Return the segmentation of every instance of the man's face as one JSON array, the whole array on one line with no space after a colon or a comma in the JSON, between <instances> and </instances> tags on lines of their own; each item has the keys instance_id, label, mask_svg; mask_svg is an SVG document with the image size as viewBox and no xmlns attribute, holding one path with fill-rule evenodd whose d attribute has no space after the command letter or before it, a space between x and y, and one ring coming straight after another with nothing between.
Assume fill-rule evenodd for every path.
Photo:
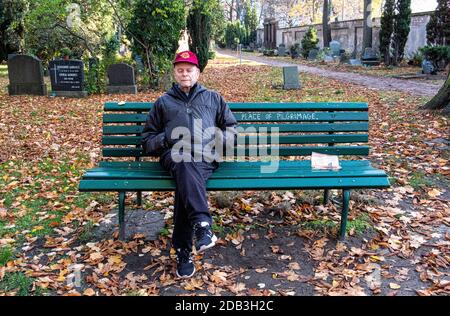
<instances>
[{"instance_id":1,"label":"man's face","mask_svg":"<svg viewBox=\"0 0 450 316\"><path fill-rule=\"evenodd\" d=\"M192 87L197 81L199 77L199 70L195 65L188 63L186 63L182 62L184 63L179 63L175 64L174 69L174 75L176 82L181 86L179 87L187 89Z\"/></svg>"}]
</instances>

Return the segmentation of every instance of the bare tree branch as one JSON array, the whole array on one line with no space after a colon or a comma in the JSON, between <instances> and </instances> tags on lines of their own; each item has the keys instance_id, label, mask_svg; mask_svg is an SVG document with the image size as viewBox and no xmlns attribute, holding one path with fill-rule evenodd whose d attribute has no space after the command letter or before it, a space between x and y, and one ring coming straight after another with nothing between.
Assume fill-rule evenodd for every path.
<instances>
[{"instance_id":1,"label":"bare tree branch","mask_svg":"<svg viewBox=\"0 0 450 316\"><path fill-rule=\"evenodd\" d=\"M126 32L144 48L147 50L148 48L148 46L146 45L141 41L131 32L126 28L119 14L118 13L116 8L111 0L107 0L108 2L111 6L114 12L115 17L124 31Z\"/></svg>"},{"instance_id":2,"label":"bare tree branch","mask_svg":"<svg viewBox=\"0 0 450 316\"><path fill-rule=\"evenodd\" d=\"M84 42L86 49L90 52L92 56L96 56L95 55L94 51L90 48L87 40L81 36L72 31L72 30L59 22L58 22L53 26L55 27L59 27L65 30L71 34L73 36L80 39Z\"/></svg>"}]
</instances>

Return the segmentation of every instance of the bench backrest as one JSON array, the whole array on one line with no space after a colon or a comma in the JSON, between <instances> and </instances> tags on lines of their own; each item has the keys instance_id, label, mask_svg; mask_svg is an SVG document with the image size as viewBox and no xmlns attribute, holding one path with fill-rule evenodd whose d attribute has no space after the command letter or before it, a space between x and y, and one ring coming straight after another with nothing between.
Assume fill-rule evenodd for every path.
<instances>
[{"instance_id":1,"label":"bench backrest","mask_svg":"<svg viewBox=\"0 0 450 316\"><path fill-rule=\"evenodd\" d=\"M279 156L300 156L311 155L311 151L335 155L368 155L369 147L363 144L368 142L368 103L327 102L323 103L303 103L228 103L239 124L240 138L246 148L244 152L245 156L254 155L254 149L265 150L270 155L273 149L266 145L271 142L270 136L263 142L255 132L279 133L277 151ZM107 102L104 107L103 122L103 136L102 140L104 157L132 157L138 160L145 155L140 145L142 131L148 112L154 103L146 102L129 102L124 104L116 102Z\"/></svg>"}]
</instances>

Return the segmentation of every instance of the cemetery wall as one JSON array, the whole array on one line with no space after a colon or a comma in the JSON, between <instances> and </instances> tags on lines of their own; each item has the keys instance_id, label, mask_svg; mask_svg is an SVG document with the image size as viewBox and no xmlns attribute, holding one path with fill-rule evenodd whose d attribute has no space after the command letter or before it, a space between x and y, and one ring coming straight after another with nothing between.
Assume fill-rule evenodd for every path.
<instances>
[{"instance_id":1,"label":"cemetery wall","mask_svg":"<svg viewBox=\"0 0 450 316\"><path fill-rule=\"evenodd\" d=\"M356 44L356 49L359 54L362 50L363 30L363 19L341 21L331 23L332 35L332 39L338 41L342 44L342 48L348 52L353 53ZM426 46L426 26L430 18L430 12L412 13L410 31L405 49L405 56L411 56L421 47ZM295 43L300 43L309 26L309 25L286 28L277 28L276 37L277 47L281 44L285 44L287 49ZM372 47L378 51L379 47L380 17L373 20L373 43ZM323 49L322 24L316 24L315 26L318 31L319 43L319 47ZM257 35L258 43L263 47L264 29L258 29Z\"/></svg>"}]
</instances>

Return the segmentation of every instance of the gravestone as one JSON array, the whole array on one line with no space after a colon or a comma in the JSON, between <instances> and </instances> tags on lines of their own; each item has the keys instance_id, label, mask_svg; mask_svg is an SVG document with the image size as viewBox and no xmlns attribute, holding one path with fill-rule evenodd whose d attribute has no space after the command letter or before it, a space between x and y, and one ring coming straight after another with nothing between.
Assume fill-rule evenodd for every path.
<instances>
[{"instance_id":1,"label":"gravestone","mask_svg":"<svg viewBox=\"0 0 450 316\"><path fill-rule=\"evenodd\" d=\"M345 51L342 53L341 53L339 58L340 62L341 63L346 64L350 63L349 62L350 57L349 54L345 53Z\"/></svg>"},{"instance_id":2,"label":"gravestone","mask_svg":"<svg viewBox=\"0 0 450 316\"><path fill-rule=\"evenodd\" d=\"M430 60L424 59L422 63L422 74L435 74L435 68L433 64Z\"/></svg>"},{"instance_id":3,"label":"gravestone","mask_svg":"<svg viewBox=\"0 0 450 316\"><path fill-rule=\"evenodd\" d=\"M374 49L369 47L367 47L366 49L365 47L364 53L362 59L365 60L378 60L377 55Z\"/></svg>"},{"instance_id":4,"label":"gravestone","mask_svg":"<svg viewBox=\"0 0 450 316\"><path fill-rule=\"evenodd\" d=\"M120 63L118 64L114 64L109 67L107 73L109 81L107 88L107 93L116 93L137 94L137 88L135 80L134 68L124 63Z\"/></svg>"},{"instance_id":5,"label":"gravestone","mask_svg":"<svg viewBox=\"0 0 450 316\"><path fill-rule=\"evenodd\" d=\"M298 89L300 88L299 77L298 67L296 66L287 66L283 67L283 78L284 82L283 89L287 90L290 89Z\"/></svg>"},{"instance_id":6,"label":"gravestone","mask_svg":"<svg viewBox=\"0 0 450 316\"><path fill-rule=\"evenodd\" d=\"M380 61L377 56L376 52L373 48L367 47L369 48L365 48L364 53L361 59L362 64L366 66L376 66L380 64Z\"/></svg>"},{"instance_id":7,"label":"gravestone","mask_svg":"<svg viewBox=\"0 0 450 316\"><path fill-rule=\"evenodd\" d=\"M357 59L350 59L349 61L350 65L355 66L362 66L361 60Z\"/></svg>"},{"instance_id":8,"label":"gravestone","mask_svg":"<svg viewBox=\"0 0 450 316\"><path fill-rule=\"evenodd\" d=\"M334 40L332 41L329 43L332 55L333 56L340 56L341 45L339 41Z\"/></svg>"},{"instance_id":9,"label":"gravestone","mask_svg":"<svg viewBox=\"0 0 450 316\"><path fill-rule=\"evenodd\" d=\"M318 49L313 49L309 51L308 56L308 60L316 60L318 55L319 51Z\"/></svg>"},{"instance_id":10,"label":"gravestone","mask_svg":"<svg viewBox=\"0 0 450 316\"><path fill-rule=\"evenodd\" d=\"M334 58L332 56L326 55L324 57L324 62L334 62Z\"/></svg>"},{"instance_id":11,"label":"gravestone","mask_svg":"<svg viewBox=\"0 0 450 316\"><path fill-rule=\"evenodd\" d=\"M47 87L44 81L42 64L40 60L34 56L24 55L16 55L8 58L8 74L9 80L8 91L9 95L47 95Z\"/></svg>"},{"instance_id":12,"label":"gravestone","mask_svg":"<svg viewBox=\"0 0 450 316\"><path fill-rule=\"evenodd\" d=\"M280 44L278 48L278 56L285 56L286 52L285 46L284 44Z\"/></svg>"},{"instance_id":13,"label":"gravestone","mask_svg":"<svg viewBox=\"0 0 450 316\"><path fill-rule=\"evenodd\" d=\"M51 81L52 89L52 95L56 96L71 97L83 97L87 96L87 92L84 89L84 66L82 60L54 60L49 62L49 69Z\"/></svg>"}]
</instances>

